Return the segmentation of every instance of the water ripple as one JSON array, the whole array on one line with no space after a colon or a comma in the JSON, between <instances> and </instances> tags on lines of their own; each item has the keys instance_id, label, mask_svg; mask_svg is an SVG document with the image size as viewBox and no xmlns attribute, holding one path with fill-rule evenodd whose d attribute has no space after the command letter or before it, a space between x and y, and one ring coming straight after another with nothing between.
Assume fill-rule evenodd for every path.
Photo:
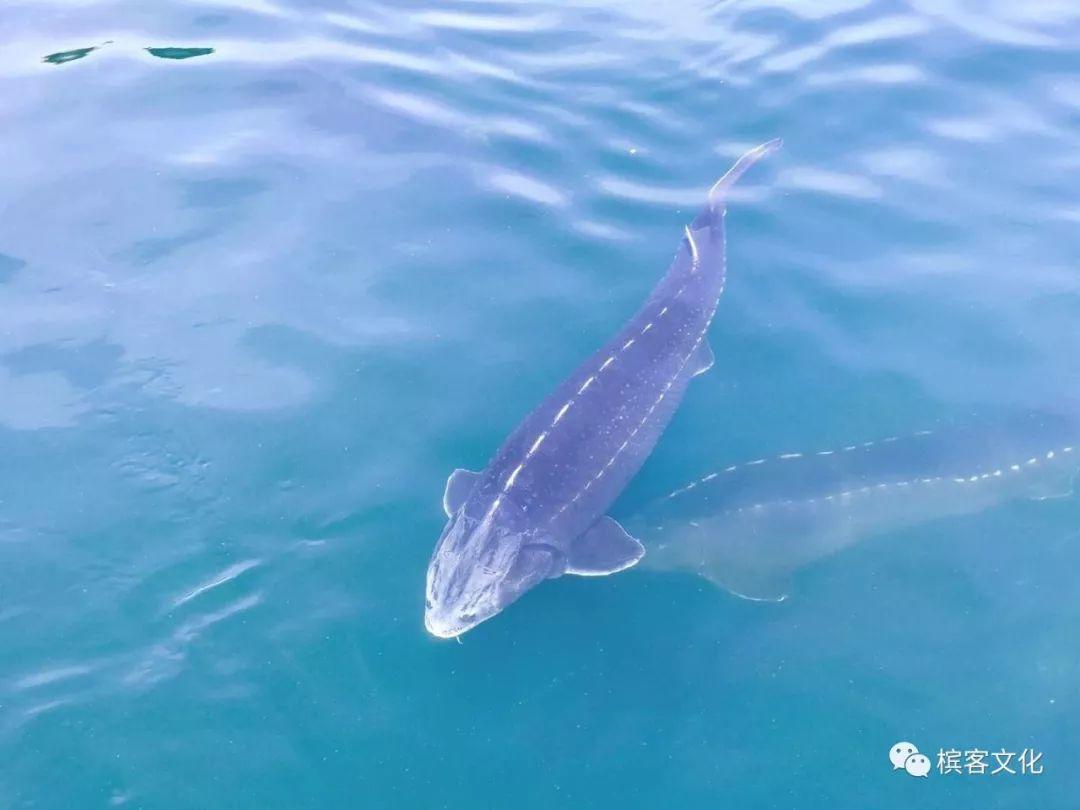
<instances>
[{"instance_id":1,"label":"water ripple","mask_svg":"<svg viewBox=\"0 0 1080 810\"><path fill-rule=\"evenodd\" d=\"M535 178L516 173L503 171L496 171L487 176L487 182L492 189L531 202L546 206L565 207L568 203L568 199L565 194Z\"/></svg>"},{"instance_id":2,"label":"water ripple","mask_svg":"<svg viewBox=\"0 0 1080 810\"><path fill-rule=\"evenodd\" d=\"M473 13L461 11L427 10L411 13L411 20L436 29L441 28L472 32L497 33L526 33L530 36L542 31L562 28L560 18L552 14L527 14Z\"/></svg>"},{"instance_id":3,"label":"water ripple","mask_svg":"<svg viewBox=\"0 0 1080 810\"><path fill-rule=\"evenodd\" d=\"M201 583L172 601L172 607L177 608L213 589L226 584L237 578L245 572L260 565L261 561L257 559L249 559L231 565L210 579Z\"/></svg>"},{"instance_id":4,"label":"water ripple","mask_svg":"<svg viewBox=\"0 0 1080 810\"><path fill-rule=\"evenodd\" d=\"M862 176L803 166L791 168L783 174L782 182L786 187L800 190L865 200L880 198L883 194L882 189L872 181Z\"/></svg>"},{"instance_id":5,"label":"water ripple","mask_svg":"<svg viewBox=\"0 0 1080 810\"><path fill-rule=\"evenodd\" d=\"M181 624L164 640L154 643L140 660L134 664L122 679L127 686L143 688L155 685L168 678L176 676L181 670L189 647L208 630L234 616L248 611L263 603L262 594L256 593L240 598L218 610L197 615Z\"/></svg>"}]
</instances>

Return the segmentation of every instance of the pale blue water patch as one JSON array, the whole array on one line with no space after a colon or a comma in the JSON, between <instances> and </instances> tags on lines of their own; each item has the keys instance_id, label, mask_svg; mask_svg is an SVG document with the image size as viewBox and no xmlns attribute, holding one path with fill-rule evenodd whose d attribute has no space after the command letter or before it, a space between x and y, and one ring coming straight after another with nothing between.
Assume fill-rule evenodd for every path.
<instances>
[{"instance_id":1,"label":"pale blue water patch","mask_svg":"<svg viewBox=\"0 0 1080 810\"><path fill-rule=\"evenodd\" d=\"M797 572L795 597L780 606L743 603L689 575L648 571L548 583L456 644L427 638L421 624L424 569L442 524L441 487L454 467L480 467L521 417L628 317L659 276L709 185L745 147L782 135L786 148L739 188L729 216L729 283L710 337L718 363L694 384L658 450L617 506L622 512L724 464L920 431L977 414L1048 412L1074 417L1080 395L1077 157L1080 19L1068 3L880 3L408 2L40 2L6 3L0 28L0 453L0 805L7 807L713 807L1072 807L1077 791L1078 506L1072 499L1015 502L874 537ZM938 748L1040 749L1044 773L910 777L892 770L886 752L903 738L936 755Z\"/></svg>"}]
</instances>

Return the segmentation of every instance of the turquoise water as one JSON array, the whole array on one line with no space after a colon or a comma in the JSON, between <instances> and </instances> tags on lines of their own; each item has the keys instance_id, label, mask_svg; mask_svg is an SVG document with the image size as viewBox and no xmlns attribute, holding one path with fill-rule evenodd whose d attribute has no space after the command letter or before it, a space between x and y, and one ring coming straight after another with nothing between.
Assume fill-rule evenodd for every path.
<instances>
[{"instance_id":1,"label":"turquoise water","mask_svg":"<svg viewBox=\"0 0 1080 810\"><path fill-rule=\"evenodd\" d=\"M455 467L479 468L526 412L630 315L663 271L708 186L745 147L781 135L786 146L741 185L729 215L729 283L710 337L718 362L694 384L657 451L617 507L623 512L720 464L913 432L976 412L1049 409L1071 414L1080 398L1077 126L1080 122L1080 12L1068 2L504 2L392 3L279 0L14 2L0 11L0 452L0 807L33 808L1074 807L1080 801L1078 503L1014 501L871 538L799 570L794 597L778 606L741 601L691 575L650 571L548 582L455 645L422 630L424 569L442 525L442 484ZM1043 774L908 777L888 764L888 748L902 739L933 755L941 748L1043 751Z\"/></svg>"}]
</instances>

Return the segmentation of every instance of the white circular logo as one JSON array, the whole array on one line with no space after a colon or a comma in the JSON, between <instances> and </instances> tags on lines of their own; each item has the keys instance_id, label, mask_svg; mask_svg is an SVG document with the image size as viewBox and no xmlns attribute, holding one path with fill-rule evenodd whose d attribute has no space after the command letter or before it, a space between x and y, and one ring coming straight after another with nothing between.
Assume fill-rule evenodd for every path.
<instances>
[{"instance_id":1,"label":"white circular logo","mask_svg":"<svg viewBox=\"0 0 1080 810\"><path fill-rule=\"evenodd\" d=\"M904 767L908 774L914 777L927 777L931 768L930 760L926 755L919 753L914 753L907 758L905 762Z\"/></svg>"},{"instance_id":2,"label":"white circular logo","mask_svg":"<svg viewBox=\"0 0 1080 810\"><path fill-rule=\"evenodd\" d=\"M905 768L905 762L909 756L919 753L917 747L913 744L909 742L898 742L891 747L889 753L889 758L895 770Z\"/></svg>"}]
</instances>

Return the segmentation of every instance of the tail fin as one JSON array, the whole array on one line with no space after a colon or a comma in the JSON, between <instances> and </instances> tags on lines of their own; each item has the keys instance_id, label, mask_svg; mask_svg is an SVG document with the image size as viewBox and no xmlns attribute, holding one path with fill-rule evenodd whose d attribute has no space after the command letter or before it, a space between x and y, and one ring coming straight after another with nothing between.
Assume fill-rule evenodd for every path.
<instances>
[{"instance_id":1,"label":"tail fin","mask_svg":"<svg viewBox=\"0 0 1080 810\"><path fill-rule=\"evenodd\" d=\"M713 210L721 210L726 202L727 193L736 183L746 171L761 159L778 150L782 145L782 139L776 138L751 149L741 156L729 170L714 184L709 193L709 207Z\"/></svg>"}]
</instances>

